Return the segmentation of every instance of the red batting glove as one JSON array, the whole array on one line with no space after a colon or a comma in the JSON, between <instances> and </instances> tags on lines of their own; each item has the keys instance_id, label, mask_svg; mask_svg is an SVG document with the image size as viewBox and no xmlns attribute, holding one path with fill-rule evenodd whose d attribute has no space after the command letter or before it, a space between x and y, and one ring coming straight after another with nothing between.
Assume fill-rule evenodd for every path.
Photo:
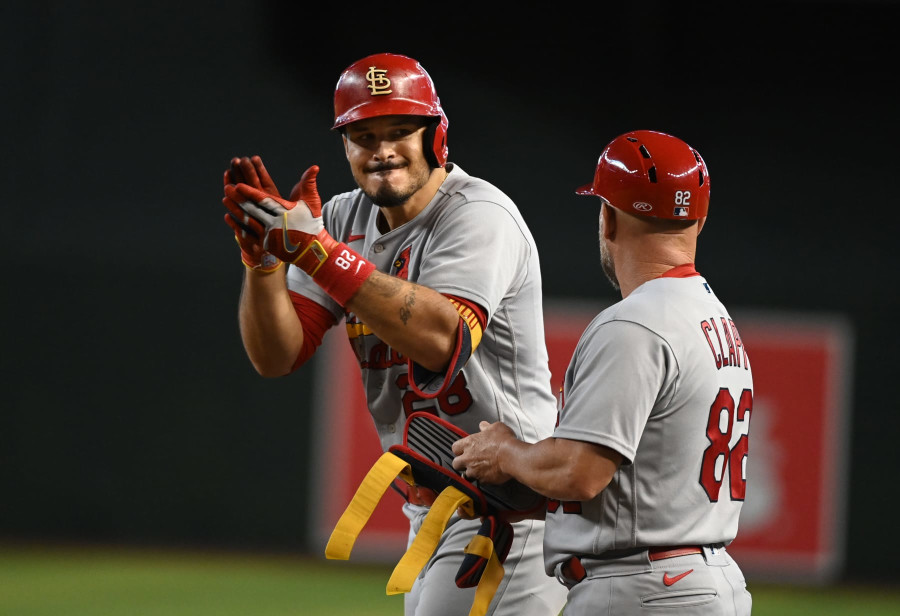
<instances>
[{"instance_id":1,"label":"red batting glove","mask_svg":"<svg viewBox=\"0 0 900 616\"><path fill-rule=\"evenodd\" d=\"M226 170L226 184L233 184L244 183L277 197L282 197L259 156L252 157L232 158L230 170ZM301 199L301 192L303 188L303 182L301 178L294 186L288 198L289 201L297 201Z\"/></svg>"},{"instance_id":2,"label":"red batting glove","mask_svg":"<svg viewBox=\"0 0 900 616\"><path fill-rule=\"evenodd\" d=\"M325 231L321 213L321 203L316 187L317 166L312 166L301 177L301 200L289 201L243 183L225 186L226 197L240 208L247 220L246 225L263 238L263 249L282 260L298 266L312 276L328 257L338 243Z\"/></svg>"},{"instance_id":3,"label":"red batting glove","mask_svg":"<svg viewBox=\"0 0 900 616\"><path fill-rule=\"evenodd\" d=\"M228 211L224 221L235 231L235 238L241 249L242 262L250 269L265 273L270 273L278 270L284 262L262 248L262 228L253 221L228 197L223 197L223 203ZM258 155L251 158L231 158L229 169L224 172L224 185L243 183L280 197L276 186Z\"/></svg>"},{"instance_id":4,"label":"red batting glove","mask_svg":"<svg viewBox=\"0 0 900 616\"><path fill-rule=\"evenodd\" d=\"M281 195L259 156L235 158L230 160L230 167L225 173L225 184L234 184L243 183L273 195L280 197Z\"/></svg>"},{"instance_id":5,"label":"red batting glove","mask_svg":"<svg viewBox=\"0 0 900 616\"><path fill-rule=\"evenodd\" d=\"M313 166L304 172L300 181L294 188L291 201L242 183L225 185L226 204L233 219L240 219L255 236L263 238L262 248L277 258L297 266L308 274L341 305L345 305L376 267L344 244L336 241L324 228L321 200L317 192L316 179L319 167Z\"/></svg>"}]
</instances>

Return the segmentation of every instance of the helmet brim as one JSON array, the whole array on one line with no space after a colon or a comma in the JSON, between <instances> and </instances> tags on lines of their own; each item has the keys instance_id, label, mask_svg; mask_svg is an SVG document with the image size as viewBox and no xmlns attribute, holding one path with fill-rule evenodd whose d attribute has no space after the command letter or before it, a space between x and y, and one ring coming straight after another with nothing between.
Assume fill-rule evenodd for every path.
<instances>
[{"instance_id":1,"label":"helmet brim","mask_svg":"<svg viewBox=\"0 0 900 616\"><path fill-rule=\"evenodd\" d=\"M594 192L593 183L587 184L576 189L576 194L581 195L589 195L600 196Z\"/></svg>"},{"instance_id":2,"label":"helmet brim","mask_svg":"<svg viewBox=\"0 0 900 616\"><path fill-rule=\"evenodd\" d=\"M403 99L387 99L382 102L368 101L349 110L336 119L333 128L339 128L356 121L390 115L409 115L429 117L441 117L441 110L415 100Z\"/></svg>"}]
</instances>

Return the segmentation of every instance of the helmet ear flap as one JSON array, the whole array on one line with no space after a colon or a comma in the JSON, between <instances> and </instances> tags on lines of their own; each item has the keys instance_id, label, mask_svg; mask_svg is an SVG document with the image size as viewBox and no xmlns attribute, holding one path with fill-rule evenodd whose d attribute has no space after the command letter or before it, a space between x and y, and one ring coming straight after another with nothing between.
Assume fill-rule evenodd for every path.
<instances>
[{"instance_id":1,"label":"helmet ear flap","mask_svg":"<svg viewBox=\"0 0 900 616\"><path fill-rule=\"evenodd\" d=\"M446 115L441 115L443 116L434 118L429 122L423 135L423 149L426 160L431 167L443 167L447 159L447 124Z\"/></svg>"},{"instance_id":2,"label":"helmet ear flap","mask_svg":"<svg viewBox=\"0 0 900 616\"><path fill-rule=\"evenodd\" d=\"M438 167L437 160L433 147L435 140L437 124L437 121L431 121L428 124L423 134L423 150L425 158L430 167Z\"/></svg>"}]
</instances>

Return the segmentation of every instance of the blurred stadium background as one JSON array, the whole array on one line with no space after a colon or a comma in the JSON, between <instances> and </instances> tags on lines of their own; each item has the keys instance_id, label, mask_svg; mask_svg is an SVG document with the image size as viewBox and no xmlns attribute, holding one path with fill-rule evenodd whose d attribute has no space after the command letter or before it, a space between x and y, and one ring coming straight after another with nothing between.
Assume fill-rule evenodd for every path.
<instances>
[{"instance_id":1,"label":"blurred stadium background","mask_svg":"<svg viewBox=\"0 0 900 616\"><path fill-rule=\"evenodd\" d=\"M759 560L747 572L758 614L899 613L895 477L900 466L897 395L892 392L898 309L894 148L900 139L896 92L898 2L759 2L737 6L692 2L544 9L460 4L452 7L318 6L284 1L123 4L104 1L5 3L0 10L2 36L5 237L0 250L9 267L0 312L5 325L0 363L0 614L399 614L400 598L382 595L389 566L375 553L360 563L324 563L319 555L323 488L336 481L321 442L321 391L331 366L321 358L307 371L274 381L258 378L242 352L235 312L242 270L220 206L221 175L231 155L261 154L279 185L290 186L309 164L320 164L320 193L328 196L353 186L338 137L330 130L333 83L344 66L369 53L391 50L418 58L434 78L449 117L450 160L498 185L517 201L541 248L545 294L553 309L603 305L616 299L597 266L596 211L572 192L591 177L596 156L611 138L635 127L671 131L701 150L711 170L711 215L698 253L698 267L734 312L747 314L770 345L804 330L827 350L827 362L812 367L802 360L767 382L780 395L770 418L796 416L805 401L812 418L771 432L754 431L750 464L775 460L770 444L810 454L778 471L777 486L797 498L778 501L802 520L807 507L825 519L826 564L768 545L773 570L797 573L770 579ZM340 440L327 450L347 461L356 450ZM828 415L833 431L818 441L809 434ZM817 469L817 492L802 479Z\"/></svg>"}]
</instances>

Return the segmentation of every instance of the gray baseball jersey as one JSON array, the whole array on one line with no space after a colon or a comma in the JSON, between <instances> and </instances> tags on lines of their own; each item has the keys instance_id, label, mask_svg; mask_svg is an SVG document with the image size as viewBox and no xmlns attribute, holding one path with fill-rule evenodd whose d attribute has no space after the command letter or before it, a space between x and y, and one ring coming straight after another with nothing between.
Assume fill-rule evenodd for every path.
<instances>
[{"instance_id":1,"label":"gray baseball jersey","mask_svg":"<svg viewBox=\"0 0 900 616\"><path fill-rule=\"evenodd\" d=\"M644 283L623 300L600 313L584 331L567 369L556 437L597 443L618 451L625 460L606 489L589 502L551 503L546 520L545 563L548 572L571 555L595 556L611 550L657 546L727 544L735 537L746 486L746 460L753 385L748 355L732 318L702 276L662 277Z\"/></svg>"},{"instance_id":2,"label":"gray baseball jersey","mask_svg":"<svg viewBox=\"0 0 900 616\"><path fill-rule=\"evenodd\" d=\"M479 305L487 318L479 346L449 386L434 398L423 398L410 388L407 359L383 343L352 313L346 313L303 272L291 266L288 275L288 287L331 310L338 322L343 318L361 370L368 406L384 450L402 442L402 431L409 413L428 409L470 433L478 431L479 421L501 421L512 427L520 438L531 443L551 435L556 416L544 336L541 275L535 243L515 204L497 188L464 172L459 166L447 164L449 174L431 202L412 221L383 234L376 225L379 210L359 189L336 196L323 206L324 226L334 238L346 243L382 271ZM516 523L513 543L504 565L506 573L488 612L494 616L556 616L565 601L566 589L543 571L542 545L544 521ZM475 589L458 589L453 578L463 559L463 549L480 525L479 521L459 520L455 514L439 546L405 600L405 613L433 616L461 616L469 613ZM405 504L413 535L421 524L427 509Z\"/></svg>"},{"instance_id":3,"label":"gray baseball jersey","mask_svg":"<svg viewBox=\"0 0 900 616\"><path fill-rule=\"evenodd\" d=\"M378 270L478 304L488 317L480 344L451 386L435 398L418 397L409 386L407 359L386 345L351 313L346 313L300 269L289 268L288 287L330 309L338 320L345 318L349 337L361 368L368 405L384 450L402 442L402 430L408 413L429 409L468 432L477 432L479 421L501 421L512 427L521 439L532 442L551 435L556 415L543 328L541 275L537 250L531 234L513 201L493 185L465 173L459 166L448 164L449 174L431 202L414 219L387 233L381 233L375 223L379 210L359 189L336 196L323 206L324 226L335 239L344 242L374 264Z\"/></svg>"}]
</instances>

